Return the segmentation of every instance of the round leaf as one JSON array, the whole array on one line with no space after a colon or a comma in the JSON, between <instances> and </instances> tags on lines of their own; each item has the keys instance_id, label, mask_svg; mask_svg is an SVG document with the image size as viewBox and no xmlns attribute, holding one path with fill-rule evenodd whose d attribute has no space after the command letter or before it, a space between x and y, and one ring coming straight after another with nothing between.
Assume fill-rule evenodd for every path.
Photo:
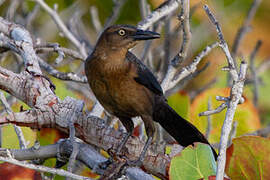
<instances>
[{"instance_id":1,"label":"round leaf","mask_svg":"<svg viewBox=\"0 0 270 180\"><path fill-rule=\"evenodd\" d=\"M189 146L182 151L181 151L179 155L176 156L172 159L169 171L169 176L171 180L189 180L194 179L207 178L208 176L215 175L216 173L216 164L211 149L208 145L200 143L195 143L195 145L193 146Z\"/></svg>"}]
</instances>

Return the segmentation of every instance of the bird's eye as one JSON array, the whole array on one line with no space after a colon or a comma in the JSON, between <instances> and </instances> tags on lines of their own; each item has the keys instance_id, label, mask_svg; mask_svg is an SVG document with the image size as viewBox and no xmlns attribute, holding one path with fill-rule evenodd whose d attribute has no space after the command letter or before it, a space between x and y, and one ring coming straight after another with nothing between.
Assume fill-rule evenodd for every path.
<instances>
[{"instance_id":1,"label":"bird's eye","mask_svg":"<svg viewBox=\"0 0 270 180\"><path fill-rule=\"evenodd\" d=\"M118 33L120 36L124 36L126 32L124 31L126 30L120 29L118 32Z\"/></svg>"}]
</instances>

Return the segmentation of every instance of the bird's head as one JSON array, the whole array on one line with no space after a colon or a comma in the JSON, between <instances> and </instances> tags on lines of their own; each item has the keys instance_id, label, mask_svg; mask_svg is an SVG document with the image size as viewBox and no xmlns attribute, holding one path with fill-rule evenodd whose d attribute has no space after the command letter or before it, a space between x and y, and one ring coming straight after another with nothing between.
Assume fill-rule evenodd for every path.
<instances>
[{"instance_id":1,"label":"bird's head","mask_svg":"<svg viewBox=\"0 0 270 180\"><path fill-rule=\"evenodd\" d=\"M112 48L116 49L125 47L125 48L129 49L135 46L137 42L138 41L142 40L146 40L160 38L160 34L159 34L155 32L142 30L136 28L136 27L128 25L115 25L108 27L102 34L99 40L99 42L104 43L108 46L108 45Z\"/></svg>"}]
</instances>

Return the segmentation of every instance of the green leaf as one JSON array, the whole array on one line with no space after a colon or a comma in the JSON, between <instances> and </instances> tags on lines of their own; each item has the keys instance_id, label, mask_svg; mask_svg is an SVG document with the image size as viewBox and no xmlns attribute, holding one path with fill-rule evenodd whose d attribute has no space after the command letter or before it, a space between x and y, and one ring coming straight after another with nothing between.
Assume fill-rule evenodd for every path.
<instances>
[{"instance_id":1,"label":"green leaf","mask_svg":"<svg viewBox=\"0 0 270 180\"><path fill-rule=\"evenodd\" d=\"M1 140L2 140L2 147L5 148L10 148L14 149L19 148L19 141L16 133L15 132L13 125L9 124L2 127L2 132L4 136L3 136ZM29 142L28 147L29 147L33 146L36 139L36 132L27 127L21 127L24 137L27 143L28 142Z\"/></svg>"},{"instance_id":2,"label":"green leaf","mask_svg":"<svg viewBox=\"0 0 270 180\"><path fill-rule=\"evenodd\" d=\"M172 159L169 171L169 174L170 180L184 180L199 179L203 178L208 179L206 178L210 176L216 174L216 163L210 147L208 145L200 143L195 143L195 145L193 146L189 146L183 150L180 154L176 156Z\"/></svg>"}]
</instances>

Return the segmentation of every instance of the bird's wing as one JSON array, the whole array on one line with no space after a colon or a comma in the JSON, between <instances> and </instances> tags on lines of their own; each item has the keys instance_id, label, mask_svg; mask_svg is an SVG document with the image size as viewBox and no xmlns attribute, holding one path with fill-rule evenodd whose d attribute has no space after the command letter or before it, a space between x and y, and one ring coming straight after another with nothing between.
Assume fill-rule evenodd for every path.
<instances>
[{"instance_id":1,"label":"bird's wing","mask_svg":"<svg viewBox=\"0 0 270 180\"><path fill-rule=\"evenodd\" d=\"M126 60L130 61L137 66L137 71L138 77L135 77L134 80L138 83L143 85L153 92L158 95L163 95L163 92L161 87L159 83L151 71L138 59L135 55L130 52L128 52L126 56Z\"/></svg>"}]
</instances>

